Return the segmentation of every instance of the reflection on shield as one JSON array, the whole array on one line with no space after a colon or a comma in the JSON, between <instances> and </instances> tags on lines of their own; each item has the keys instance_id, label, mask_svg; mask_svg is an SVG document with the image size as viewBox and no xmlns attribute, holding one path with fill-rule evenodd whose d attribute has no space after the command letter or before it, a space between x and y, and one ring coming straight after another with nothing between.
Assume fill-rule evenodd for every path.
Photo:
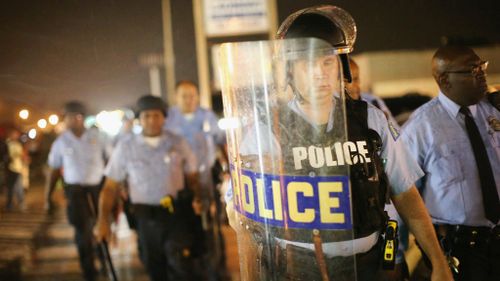
<instances>
[{"instance_id":1,"label":"reflection on shield","mask_svg":"<svg viewBox=\"0 0 500 281\"><path fill-rule=\"evenodd\" d=\"M363 160L364 146L347 141L346 117L341 66L336 50L327 43L318 39L304 38L272 41L264 41L222 44L220 56L221 65L220 71L225 117L237 120L238 125L228 131L228 149L231 163L233 202L236 213L238 241L242 280L323 280L322 275L339 276L335 280L355 280L351 195L349 179L349 165ZM353 157L355 151L362 157Z\"/></svg>"}]
</instances>

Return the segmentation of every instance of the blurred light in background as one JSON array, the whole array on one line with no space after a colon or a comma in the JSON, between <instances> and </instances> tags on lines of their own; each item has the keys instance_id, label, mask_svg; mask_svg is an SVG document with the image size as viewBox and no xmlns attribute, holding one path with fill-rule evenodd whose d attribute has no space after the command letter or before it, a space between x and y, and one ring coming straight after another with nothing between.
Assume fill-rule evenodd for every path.
<instances>
[{"instance_id":1,"label":"blurred light in background","mask_svg":"<svg viewBox=\"0 0 500 281\"><path fill-rule=\"evenodd\" d=\"M42 119L38 120L37 124L39 128L44 129L47 127L47 121L45 119Z\"/></svg>"},{"instance_id":2,"label":"blurred light in background","mask_svg":"<svg viewBox=\"0 0 500 281\"><path fill-rule=\"evenodd\" d=\"M239 122L238 118L223 118L218 121L218 126L221 130L234 129L238 128L239 126Z\"/></svg>"},{"instance_id":3,"label":"blurred light in background","mask_svg":"<svg viewBox=\"0 0 500 281\"><path fill-rule=\"evenodd\" d=\"M25 109L21 110L19 113L19 117L22 119L26 120L29 116L29 111Z\"/></svg>"},{"instance_id":4,"label":"blurred light in background","mask_svg":"<svg viewBox=\"0 0 500 281\"><path fill-rule=\"evenodd\" d=\"M84 121L84 125L87 129L90 128L96 124L96 117L92 115L90 115L86 117Z\"/></svg>"},{"instance_id":5,"label":"blurred light in background","mask_svg":"<svg viewBox=\"0 0 500 281\"><path fill-rule=\"evenodd\" d=\"M113 111L103 111L98 114L97 113L96 119L96 123L95 121L97 127L107 134L111 136L115 136L119 133L122 126L122 119L125 113L121 110L115 110Z\"/></svg>"},{"instance_id":6,"label":"blurred light in background","mask_svg":"<svg viewBox=\"0 0 500 281\"><path fill-rule=\"evenodd\" d=\"M133 111L129 109L125 108L124 110L123 108L123 118L127 120L133 120L135 119L135 115L134 111Z\"/></svg>"},{"instance_id":7,"label":"blurred light in background","mask_svg":"<svg viewBox=\"0 0 500 281\"><path fill-rule=\"evenodd\" d=\"M132 132L137 135L142 133L142 126L140 125L138 120L134 120L133 126L132 128Z\"/></svg>"},{"instance_id":8,"label":"blurred light in background","mask_svg":"<svg viewBox=\"0 0 500 281\"><path fill-rule=\"evenodd\" d=\"M36 129L30 129L28 133L28 137L31 139L35 139L37 135L37 133Z\"/></svg>"},{"instance_id":9,"label":"blurred light in background","mask_svg":"<svg viewBox=\"0 0 500 281\"><path fill-rule=\"evenodd\" d=\"M53 114L49 116L48 120L51 125L56 125L59 121L59 119L57 115Z\"/></svg>"}]
</instances>

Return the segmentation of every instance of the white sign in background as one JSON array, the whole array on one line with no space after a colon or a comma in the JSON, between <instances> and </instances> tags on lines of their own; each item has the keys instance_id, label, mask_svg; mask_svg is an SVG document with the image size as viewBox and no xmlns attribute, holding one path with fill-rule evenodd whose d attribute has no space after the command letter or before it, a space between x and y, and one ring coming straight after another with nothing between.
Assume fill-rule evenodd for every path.
<instances>
[{"instance_id":1,"label":"white sign in background","mask_svg":"<svg viewBox=\"0 0 500 281\"><path fill-rule=\"evenodd\" d=\"M233 36L245 34L267 33L269 28L268 12L268 5L267 0L204 0L205 32L207 37L224 36Z\"/></svg>"}]
</instances>

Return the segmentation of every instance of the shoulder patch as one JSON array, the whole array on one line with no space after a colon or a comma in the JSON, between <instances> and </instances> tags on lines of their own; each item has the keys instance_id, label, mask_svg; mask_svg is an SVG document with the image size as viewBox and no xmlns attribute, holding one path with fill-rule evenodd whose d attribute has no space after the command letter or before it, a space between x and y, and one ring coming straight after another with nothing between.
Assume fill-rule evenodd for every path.
<instances>
[{"instance_id":1,"label":"shoulder patch","mask_svg":"<svg viewBox=\"0 0 500 281\"><path fill-rule=\"evenodd\" d=\"M392 122L388 121L389 130L395 142L397 140L400 135L399 131L395 127Z\"/></svg>"}]
</instances>

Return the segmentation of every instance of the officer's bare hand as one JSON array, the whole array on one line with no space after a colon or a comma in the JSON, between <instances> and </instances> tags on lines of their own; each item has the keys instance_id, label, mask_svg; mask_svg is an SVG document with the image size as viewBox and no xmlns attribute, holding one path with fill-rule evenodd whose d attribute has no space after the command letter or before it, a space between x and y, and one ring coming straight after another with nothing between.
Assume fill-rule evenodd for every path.
<instances>
[{"instance_id":1,"label":"officer's bare hand","mask_svg":"<svg viewBox=\"0 0 500 281\"><path fill-rule=\"evenodd\" d=\"M105 222L101 220L98 220L93 230L95 238L96 238L97 242L100 242L104 240L107 241L109 241L111 236L111 229L110 224L109 222Z\"/></svg>"},{"instance_id":2,"label":"officer's bare hand","mask_svg":"<svg viewBox=\"0 0 500 281\"><path fill-rule=\"evenodd\" d=\"M217 207L215 202L213 200L209 205L209 210L210 216L215 218L217 215Z\"/></svg>"},{"instance_id":3,"label":"officer's bare hand","mask_svg":"<svg viewBox=\"0 0 500 281\"><path fill-rule=\"evenodd\" d=\"M203 211L204 208L201 199L197 198L194 198L192 202L192 207L196 215L201 215Z\"/></svg>"}]
</instances>

